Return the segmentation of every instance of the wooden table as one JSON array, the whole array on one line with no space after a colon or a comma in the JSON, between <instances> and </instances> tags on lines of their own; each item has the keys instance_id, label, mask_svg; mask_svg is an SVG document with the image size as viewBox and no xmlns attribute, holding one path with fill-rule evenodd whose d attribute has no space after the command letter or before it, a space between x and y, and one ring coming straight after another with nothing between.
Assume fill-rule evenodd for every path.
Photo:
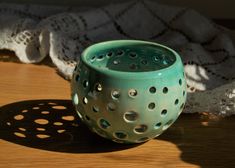
<instances>
[{"instance_id":1,"label":"wooden table","mask_svg":"<svg viewBox=\"0 0 235 168\"><path fill-rule=\"evenodd\" d=\"M65 80L57 74L55 69L45 65L31 65L16 63L0 62L0 158L0 167L6 168L33 167L92 167L156 167L213 167L225 167L223 168L235 167L235 117L219 118L213 116L194 114L185 114L181 115L174 125L158 138L139 145L124 145L116 144L90 133L77 117L70 101L70 87L69 82Z\"/></svg>"}]
</instances>

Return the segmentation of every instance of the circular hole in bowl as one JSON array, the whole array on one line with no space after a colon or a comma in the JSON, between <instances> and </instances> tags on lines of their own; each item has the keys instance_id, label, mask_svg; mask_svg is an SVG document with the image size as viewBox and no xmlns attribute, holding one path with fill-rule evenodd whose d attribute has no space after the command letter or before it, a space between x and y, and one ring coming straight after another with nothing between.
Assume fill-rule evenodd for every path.
<instances>
[{"instance_id":1,"label":"circular hole in bowl","mask_svg":"<svg viewBox=\"0 0 235 168\"><path fill-rule=\"evenodd\" d=\"M96 128L94 127L93 126L92 131L96 133L102 137L107 138L106 133L102 130L100 128Z\"/></svg>"},{"instance_id":2,"label":"circular hole in bowl","mask_svg":"<svg viewBox=\"0 0 235 168\"><path fill-rule=\"evenodd\" d=\"M97 58L98 61L101 61L104 57L104 55L99 55Z\"/></svg>"},{"instance_id":3,"label":"circular hole in bowl","mask_svg":"<svg viewBox=\"0 0 235 168\"><path fill-rule=\"evenodd\" d=\"M138 134L142 134L146 132L148 128L147 125L141 124L142 125L138 125L134 128L134 132Z\"/></svg>"},{"instance_id":4,"label":"circular hole in bowl","mask_svg":"<svg viewBox=\"0 0 235 168\"><path fill-rule=\"evenodd\" d=\"M88 121L90 121L90 117L86 115L85 114L85 119Z\"/></svg>"},{"instance_id":5,"label":"circular hole in bowl","mask_svg":"<svg viewBox=\"0 0 235 168\"><path fill-rule=\"evenodd\" d=\"M121 56L124 55L124 51L122 50L118 50L116 54L117 56Z\"/></svg>"},{"instance_id":6,"label":"circular hole in bowl","mask_svg":"<svg viewBox=\"0 0 235 168\"><path fill-rule=\"evenodd\" d=\"M137 120L138 116L138 114L134 111L128 111L124 113L124 120L127 122L133 122Z\"/></svg>"},{"instance_id":7,"label":"circular hole in bowl","mask_svg":"<svg viewBox=\"0 0 235 168\"><path fill-rule=\"evenodd\" d=\"M99 83L97 83L95 87L96 91L101 92L102 90L102 85Z\"/></svg>"},{"instance_id":8,"label":"circular hole in bowl","mask_svg":"<svg viewBox=\"0 0 235 168\"><path fill-rule=\"evenodd\" d=\"M163 92L164 94L168 93L168 88L166 87L163 88Z\"/></svg>"},{"instance_id":9,"label":"circular hole in bowl","mask_svg":"<svg viewBox=\"0 0 235 168\"><path fill-rule=\"evenodd\" d=\"M137 90L133 89L130 89L128 92L129 96L133 98L137 96Z\"/></svg>"},{"instance_id":10,"label":"circular hole in bowl","mask_svg":"<svg viewBox=\"0 0 235 168\"><path fill-rule=\"evenodd\" d=\"M161 122L157 122L159 123L155 124L154 128L157 129L159 129L161 127L162 123Z\"/></svg>"},{"instance_id":11,"label":"circular hole in bowl","mask_svg":"<svg viewBox=\"0 0 235 168\"><path fill-rule=\"evenodd\" d=\"M86 104L88 103L88 100L85 96L83 99L83 103Z\"/></svg>"},{"instance_id":12,"label":"circular hole in bowl","mask_svg":"<svg viewBox=\"0 0 235 168\"><path fill-rule=\"evenodd\" d=\"M137 69L137 64L133 63L131 64L130 64L129 68L133 70Z\"/></svg>"},{"instance_id":13,"label":"circular hole in bowl","mask_svg":"<svg viewBox=\"0 0 235 168\"><path fill-rule=\"evenodd\" d=\"M163 127L162 129L165 130L173 123L173 119L170 119Z\"/></svg>"},{"instance_id":14,"label":"circular hole in bowl","mask_svg":"<svg viewBox=\"0 0 235 168\"><path fill-rule=\"evenodd\" d=\"M74 71L76 71L78 67L78 65L76 65L74 69Z\"/></svg>"},{"instance_id":15,"label":"circular hole in bowl","mask_svg":"<svg viewBox=\"0 0 235 168\"><path fill-rule=\"evenodd\" d=\"M141 60L141 64L146 65L148 64L148 61L144 59L145 60Z\"/></svg>"},{"instance_id":16,"label":"circular hole in bowl","mask_svg":"<svg viewBox=\"0 0 235 168\"><path fill-rule=\"evenodd\" d=\"M156 103L153 102L149 103L148 108L149 110L153 110L155 108L155 104Z\"/></svg>"},{"instance_id":17,"label":"circular hole in bowl","mask_svg":"<svg viewBox=\"0 0 235 168\"><path fill-rule=\"evenodd\" d=\"M163 58L159 55L155 55L154 57L153 55L153 60L156 62L158 62Z\"/></svg>"},{"instance_id":18,"label":"circular hole in bowl","mask_svg":"<svg viewBox=\"0 0 235 168\"><path fill-rule=\"evenodd\" d=\"M116 139L112 139L113 142L120 143L124 143L124 141L122 140Z\"/></svg>"},{"instance_id":19,"label":"circular hole in bowl","mask_svg":"<svg viewBox=\"0 0 235 168\"><path fill-rule=\"evenodd\" d=\"M117 106L113 103L108 103L107 105L107 109L110 111L115 111L116 107Z\"/></svg>"},{"instance_id":20,"label":"circular hole in bowl","mask_svg":"<svg viewBox=\"0 0 235 168\"><path fill-rule=\"evenodd\" d=\"M147 137L143 137L139 139L138 138L137 143L145 142L149 140L149 138Z\"/></svg>"},{"instance_id":21,"label":"circular hole in bowl","mask_svg":"<svg viewBox=\"0 0 235 168\"><path fill-rule=\"evenodd\" d=\"M113 51L112 53L111 51L106 54L108 57L114 56L113 55Z\"/></svg>"},{"instance_id":22,"label":"circular hole in bowl","mask_svg":"<svg viewBox=\"0 0 235 168\"><path fill-rule=\"evenodd\" d=\"M79 82L80 76L78 73L75 77L76 82Z\"/></svg>"},{"instance_id":23,"label":"circular hole in bowl","mask_svg":"<svg viewBox=\"0 0 235 168\"><path fill-rule=\"evenodd\" d=\"M167 112L166 108L165 110L164 108L161 112L161 116L166 116Z\"/></svg>"},{"instance_id":24,"label":"circular hole in bowl","mask_svg":"<svg viewBox=\"0 0 235 168\"><path fill-rule=\"evenodd\" d=\"M122 132L118 131L120 132L115 132L114 135L115 138L120 139L126 139L127 138L127 134L123 132Z\"/></svg>"},{"instance_id":25,"label":"circular hole in bowl","mask_svg":"<svg viewBox=\"0 0 235 168\"><path fill-rule=\"evenodd\" d=\"M92 62L94 62L96 58L96 56L92 56L90 60Z\"/></svg>"},{"instance_id":26,"label":"circular hole in bowl","mask_svg":"<svg viewBox=\"0 0 235 168\"><path fill-rule=\"evenodd\" d=\"M184 97L186 92L184 91L183 91L183 95Z\"/></svg>"},{"instance_id":27,"label":"circular hole in bowl","mask_svg":"<svg viewBox=\"0 0 235 168\"><path fill-rule=\"evenodd\" d=\"M115 60L114 59L113 64L116 65L120 64L120 60Z\"/></svg>"},{"instance_id":28,"label":"circular hole in bowl","mask_svg":"<svg viewBox=\"0 0 235 168\"><path fill-rule=\"evenodd\" d=\"M180 107L181 111L184 107L184 103L182 103Z\"/></svg>"},{"instance_id":29,"label":"circular hole in bowl","mask_svg":"<svg viewBox=\"0 0 235 168\"><path fill-rule=\"evenodd\" d=\"M130 58L136 58L137 56L138 55L134 52L130 52L129 55Z\"/></svg>"},{"instance_id":30,"label":"circular hole in bowl","mask_svg":"<svg viewBox=\"0 0 235 168\"><path fill-rule=\"evenodd\" d=\"M87 80L84 80L83 82L83 86L84 88L88 87L88 83L89 84Z\"/></svg>"},{"instance_id":31,"label":"circular hole in bowl","mask_svg":"<svg viewBox=\"0 0 235 168\"><path fill-rule=\"evenodd\" d=\"M182 81L183 80L179 79L179 85L182 85Z\"/></svg>"},{"instance_id":32,"label":"circular hole in bowl","mask_svg":"<svg viewBox=\"0 0 235 168\"><path fill-rule=\"evenodd\" d=\"M156 88L153 86L149 88L149 92L153 94L156 93Z\"/></svg>"},{"instance_id":33,"label":"circular hole in bowl","mask_svg":"<svg viewBox=\"0 0 235 168\"><path fill-rule=\"evenodd\" d=\"M174 104L176 105L180 102L178 101L180 100L176 99Z\"/></svg>"},{"instance_id":34,"label":"circular hole in bowl","mask_svg":"<svg viewBox=\"0 0 235 168\"><path fill-rule=\"evenodd\" d=\"M99 122L100 127L104 129L108 129L111 125L108 121L104 119L100 119Z\"/></svg>"},{"instance_id":35,"label":"circular hole in bowl","mask_svg":"<svg viewBox=\"0 0 235 168\"><path fill-rule=\"evenodd\" d=\"M165 60L163 60L162 63L164 65L168 65L168 62Z\"/></svg>"},{"instance_id":36,"label":"circular hole in bowl","mask_svg":"<svg viewBox=\"0 0 235 168\"><path fill-rule=\"evenodd\" d=\"M79 103L79 99L77 94L75 93L73 96L73 103L76 105L80 104Z\"/></svg>"},{"instance_id":37,"label":"circular hole in bowl","mask_svg":"<svg viewBox=\"0 0 235 168\"><path fill-rule=\"evenodd\" d=\"M92 109L94 113L95 112L99 112L99 107L94 105Z\"/></svg>"},{"instance_id":38,"label":"circular hole in bowl","mask_svg":"<svg viewBox=\"0 0 235 168\"><path fill-rule=\"evenodd\" d=\"M81 113L79 112L81 111L76 110L77 115L78 113L79 118L83 120L83 117Z\"/></svg>"},{"instance_id":39,"label":"circular hole in bowl","mask_svg":"<svg viewBox=\"0 0 235 168\"><path fill-rule=\"evenodd\" d=\"M111 97L114 99L118 99L120 96L120 91L116 90L112 90L111 93Z\"/></svg>"}]
</instances>

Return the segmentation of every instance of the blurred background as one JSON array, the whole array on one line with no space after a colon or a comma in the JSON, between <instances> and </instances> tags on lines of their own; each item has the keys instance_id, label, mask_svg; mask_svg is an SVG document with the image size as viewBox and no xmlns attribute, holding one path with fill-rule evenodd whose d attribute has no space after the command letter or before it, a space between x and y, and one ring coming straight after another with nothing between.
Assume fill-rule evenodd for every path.
<instances>
[{"instance_id":1,"label":"blurred background","mask_svg":"<svg viewBox=\"0 0 235 168\"><path fill-rule=\"evenodd\" d=\"M230 19L235 19L235 1L233 0L157 0L160 2L166 4L181 6L192 8L202 13L203 14L212 18L223 19L223 18ZM58 5L67 5L88 6L102 6L106 4L118 2L127 1L128 0L65 0L67 1L61 0L0 0L0 2L15 3L37 4Z\"/></svg>"}]
</instances>

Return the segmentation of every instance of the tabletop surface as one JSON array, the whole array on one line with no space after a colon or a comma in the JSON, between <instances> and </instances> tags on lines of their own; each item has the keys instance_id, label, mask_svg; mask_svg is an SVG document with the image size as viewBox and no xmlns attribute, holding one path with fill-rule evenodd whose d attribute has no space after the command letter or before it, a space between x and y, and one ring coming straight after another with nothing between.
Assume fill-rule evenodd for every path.
<instances>
[{"instance_id":1,"label":"tabletop surface","mask_svg":"<svg viewBox=\"0 0 235 168\"><path fill-rule=\"evenodd\" d=\"M70 83L58 75L55 68L45 65L24 64L9 62L0 62L0 162L0 166L5 168L12 167L16 168L23 167L119 167L188 167L222 167L226 168L231 167L235 167L235 130L235 117L220 118L204 114L184 114L164 133L155 139L139 145L129 145L117 144L99 137L90 132L81 122L78 118L70 101Z\"/></svg>"}]
</instances>

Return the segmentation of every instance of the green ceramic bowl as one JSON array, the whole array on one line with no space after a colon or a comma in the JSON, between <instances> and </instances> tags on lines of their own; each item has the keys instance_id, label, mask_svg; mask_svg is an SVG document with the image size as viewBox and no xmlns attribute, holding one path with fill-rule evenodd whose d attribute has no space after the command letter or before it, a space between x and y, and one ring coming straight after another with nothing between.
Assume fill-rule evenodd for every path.
<instances>
[{"instance_id":1,"label":"green ceramic bowl","mask_svg":"<svg viewBox=\"0 0 235 168\"><path fill-rule=\"evenodd\" d=\"M186 99L186 84L183 65L179 55L171 49L165 46L155 43L143 41L131 40L117 40L98 43L89 47L83 52L79 63L75 68L71 84L72 94L72 99L77 112L80 117L89 128L101 136L120 143L140 143L156 137L162 133L176 120L183 109Z\"/></svg>"}]
</instances>

